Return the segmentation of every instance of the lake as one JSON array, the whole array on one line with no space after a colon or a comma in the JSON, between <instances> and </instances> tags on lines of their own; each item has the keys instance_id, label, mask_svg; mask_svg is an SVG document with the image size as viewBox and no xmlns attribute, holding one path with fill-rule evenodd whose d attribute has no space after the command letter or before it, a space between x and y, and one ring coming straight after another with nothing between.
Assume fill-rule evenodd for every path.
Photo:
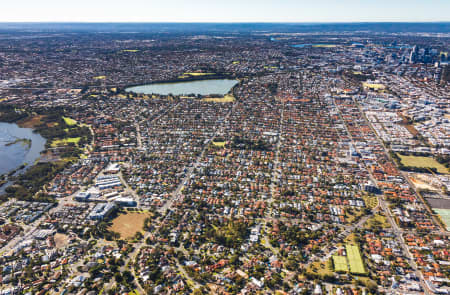
<instances>
[{"instance_id":1,"label":"lake","mask_svg":"<svg viewBox=\"0 0 450 295\"><path fill-rule=\"evenodd\" d=\"M337 46L338 45L332 44L311 44L308 43L304 44L297 44L291 45L291 47L298 48L312 47L327 48L333 48Z\"/></svg>"},{"instance_id":2,"label":"lake","mask_svg":"<svg viewBox=\"0 0 450 295\"><path fill-rule=\"evenodd\" d=\"M181 82L169 83L159 83L130 87L125 89L126 91L144 94L153 94L166 95L170 94L177 95L187 95L192 94L199 95L208 95L215 94L223 96L229 92L238 82L237 80L225 79L212 79L210 80L202 80Z\"/></svg>"},{"instance_id":3,"label":"lake","mask_svg":"<svg viewBox=\"0 0 450 295\"><path fill-rule=\"evenodd\" d=\"M0 168L0 174L8 173L18 168L23 164L31 165L40 157L40 153L45 149L46 139L37 133L33 133L33 129L27 128L20 128L17 124L5 123L0 122L0 157L1 161ZM31 144L28 143L20 139L26 139L31 141Z\"/></svg>"},{"instance_id":4,"label":"lake","mask_svg":"<svg viewBox=\"0 0 450 295\"><path fill-rule=\"evenodd\" d=\"M293 44L295 45L291 45L291 47L298 48L303 48L309 46L307 47L314 45L312 44Z\"/></svg>"}]
</instances>

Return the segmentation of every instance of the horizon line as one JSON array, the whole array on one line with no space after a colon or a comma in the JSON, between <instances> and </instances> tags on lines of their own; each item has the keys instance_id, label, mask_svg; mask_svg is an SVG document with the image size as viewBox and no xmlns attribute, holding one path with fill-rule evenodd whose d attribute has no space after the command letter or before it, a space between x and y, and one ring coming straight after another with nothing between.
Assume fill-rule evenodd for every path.
<instances>
[{"instance_id":1,"label":"horizon line","mask_svg":"<svg viewBox=\"0 0 450 295\"><path fill-rule=\"evenodd\" d=\"M220 22L206 21L141 21L0 21L0 24L371 24L394 23L404 24L423 23L431 24L436 23L449 23L450 25L450 20L424 21L409 21L403 20L399 21L393 20L391 21L315 21L311 22L273 21L242 21L230 22L224 21Z\"/></svg>"}]
</instances>

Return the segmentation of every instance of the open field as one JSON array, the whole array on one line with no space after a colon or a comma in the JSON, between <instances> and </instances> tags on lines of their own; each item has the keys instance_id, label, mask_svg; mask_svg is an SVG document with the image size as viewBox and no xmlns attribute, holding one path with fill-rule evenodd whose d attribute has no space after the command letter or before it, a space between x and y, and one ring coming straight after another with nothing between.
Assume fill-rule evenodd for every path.
<instances>
[{"instance_id":1,"label":"open field","mask_svg":"<svg viewBox=\"0 0 450 295\"><path fill-rule=\"evenodd\" d=\"M333 275L333 271L331 263L331 259L326 262L316 261L311 264L307 270L307 272L321 276L329 275Z\"/></svg>"},{"instance_id":2,"label":"open field","mask_svg":"<svg viewBox=\"0 0 450 295\"><path fill-rule=\"evenodd\" d=\"M201 73L193 72L189 72L187 73L183 73L183 75L177 77L180 79L183 79L193 77L197 77L211 75L215 75L215 73Z\"/></svg>"},{"instance_id":3,"label":"open field","mask_svg":"<svg viewBox=\"0 0 450 295\"><path fill-rule=\"evenodd\" d=\"M227 142L217 142L213 141L212 144L215 146L220 147L224 147L226 143Z\"/></svg>"},{"instance_id":4,"label":"open field","mask_svg":"<svg viewBox=\"0 0 450 295\"><path fill-rule=\"evenodd\" d=\"M381 228L390 228L391 226L386 217L382 215L378 214L375 214L373 217L369 218L365 224L364 225L365 228L373 229L374 227L378 226Z\"/></svg>"},{"instance_id":5,"label":"open field","mask_svg":"<svg viewBox=\"0 0 450 295\"><path fill-rule=\"evenodd\" d=\"M446 225L446 229L450 231L450 209L437 209L433 208L434 211L439 214L439 215L441 219L444 223Z\"/></svg>"},{"instance_id":6,"label":"open field","mask_svg":"<svg viewBox=\"0 0 450 295\"><path fill-rule=\"evenodd\" d=\"M202 76L209 75L213 75L216 73L203 73L191 72L187 72L189 73L185 73L182 75L197 76Z\"/></svg>"},{"instance_id":7,"label":"open field","mask_svg":"<svg viewBox=\"0 0 450 295\"><path fill-rule=\"evenodd\" d=\"M55 243L56 248L60 249L67 245L69 241L69 237L67 235L59 233L56 233L54 237Z\"/></svg>"},{"instance_id":8,"label":"open field","mask_svg":"<svg viewBox=\"0 0 450 295\"><path fill-rule=\"evenodd\" d=\"M223 97L208 97L201 99L201 101L208 102L225 103L234 102L235 100L234 96L228 94ZM195 97L191 96L180 96L180 98L187 99L195 99Z\"/></svg>"},{"instance_id":9,"label":"open field","mask_svg":"<svg viewBox=\"0 0 450 295\"><path fill-rule=\"evenodd\" d=\"M336 272L346 272L348 271L348 267L347 260L345 256L339 256L337 255L332 257L333 259L334 267Z\"/></svg>"},{"instance_id":10,"label":"open field","mask_svg":"<svg viewBox=\"0 0 450 295\"><path fill-rule=\"evenodd\" d=\"M403 165L411 167L435 168L436 168L439 173L446 174L448 173L448 169L444 166L431 157L411 156L407 156L399 154L397 154L400 158Z\"/></svg>"},{"instance_id":11,"label":"open field","mask_svg":"<svg viewBox=\"0 0 450 295\"><path fill-rule=\"evenodd\" d=\"M350 268L350 272L354 274L364 274L366 273L359 249L358 247L347 243L346 247L347 257L349 262Z\"/></svg>"},{"instance_id":12,"label":"open field","mask_svg":"<svg viewBox=\"0 0 450 295\"><path fill-rule=\"evenodd\" d=\"M52 147L56 147L61 145L65 145L69 143L79 144L78 143L81 139L80 137L76 137L74 138L70 138L60 139L54 140L51 144Z\"/></svg>"},{"instance_id":13,"label":"open field","mask_svg":"<svg viewBox=\"0 0 450 295\"><path fill-rule=\"evenodd\" d=\"M356 208L350 212L349 210L345 210L345 222L351 224L355 222L357 220L364 215L364 211L359 209L357 209Z\"/></svg>"},{"instance_id":14,"label":"open field","mask_svg":"<svg viewBox=\"0 0 450 295\"><path fill-rule=\"evenodd\" d=\"M368 83L364 82L363 85L364 88L368 88L377 90L381 90L386 88L385 85L381 84L376 84Z\"/></svg>"},{"instance_id":15,"label":"open field","mask_svg":"<svg viewBox=\"0 0 450 295\"><path fill-rule=\"evenodd\" d=\"M69 126L73 126L77 124L77 121L67 117L63 117L65 123Z\"/></svg>"},{"instance_id":16,"label":"open field","mask_svg":"<svg viewBox=\"0 0 450 295\"><path fill-rule=\"evenodd\" d=\"M221 98L203 98L202 101L209 102L225 103L234 102L235 100L234 96L232 95L228 95L228 94Z\"/></svg>"},{"instance_id":17,"label":"open field","mask_svg":"<svg viewBox=\"0 0 450 295\"><path fill-rule=\"evenodd\" d=\"M138 232L142 231L144 224L146 218L152 215L148 213L128 212L120 215L112 221L112 226L109 227L109 230L119 233L121 237L126 239L131 238Z\"/></svg>"}]
</instances>

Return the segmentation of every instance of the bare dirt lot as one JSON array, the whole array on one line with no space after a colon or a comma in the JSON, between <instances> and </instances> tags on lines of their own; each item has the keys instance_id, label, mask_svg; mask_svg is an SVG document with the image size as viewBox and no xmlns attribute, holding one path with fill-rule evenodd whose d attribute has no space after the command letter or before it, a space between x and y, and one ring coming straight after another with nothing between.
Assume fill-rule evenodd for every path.
<instances>
[{"instance_id":1,"label":"bare dirt lot","mask_svg":"<svg viewBox=\"0 0 450 295\"><path fill-rule=\"evenodd\" d=\"M59 233L56 233L54 237L55 243L56 248L61 248L67 245L69 240L67 235Z\"/></svg>"},{"instance_id":2,"label":"bare dirt lot","mask_svg":"<svg viewBox=\"0 0 450 295\"><path fill-rule=\"evenodd\" d=\"M147 217L151 217L151 213L133 212L129 212L120 215L112 221L112 225L108 230L119 233L121 237L126 239L131 238L138 232L142 231L144 224L144 222Z\"/></svg>"}]
</instances>

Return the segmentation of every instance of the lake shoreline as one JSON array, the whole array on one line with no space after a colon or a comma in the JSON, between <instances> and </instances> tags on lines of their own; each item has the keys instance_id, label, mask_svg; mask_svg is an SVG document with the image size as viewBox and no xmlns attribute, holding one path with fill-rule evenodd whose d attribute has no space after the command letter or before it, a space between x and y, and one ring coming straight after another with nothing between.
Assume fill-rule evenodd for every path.
<instances>
[{"instance_id":1,"label":"lake shoreline","mask_svg":"<svg viewBox=\"0 0 450 295\"><path fill-rule=\"evenodd\" d=\"M238 78L233 75L225 73L215 73L211 75L206 75L192 76L185 78L177 78L165 80L155 80L147 82L134 84L130 84L126 86L120 87L127 93L126 89L130 88L144 85L161 84L171 84L185 82L191 82L209 80L216 80L225 79L234 80L238 80Z\"/></svg>"},{"instance_id":2,"label":"lake shoreline","mask_svg":"<svg viewBox=\"0 0 450 295\"><path fill-rule=\"evenodd\" d=\"M0 127L4 130L5 135L10 137L11 141L7 142L0 146L0 154L6 159L10 158L9 163L9 167L7 167L5 171L0 172L1 181L0 184L0 195L5 193L6 188L7 188L14 183L14 178L26 172L29 168L34 166L41 156L41 154L47 149L45 147L47 140L33 128L22 127L16 122L8 122L0 121ZM20 164L14 157L21 157ZM16 146L18 145L23 149L21 150Z\"/></svg>"},{"instance_id":3,"label":"lake shoreline","mask_svg":"<svg viewBox=\"0 0 450 295\"><path fill-rule=\"evenodd\" d=\"M0 126L4 132L5 135L10 137L11 140L2 145L2 149L0 152L6 154L3 156L10 156L11 153L16 152L17 154L11 157L19 156L19 152L23 158L20 163L16 163L15 159L11 158L10 168L5 171L1 171L1 174L9 174L23 165L28 166L32 166L36 160L40 158L41 153L46 150L45 146L47 142L47 139L37 132L36 129L32 128L21 127L18 123L4 122L0 122ZM17 150L18 143L23 149L21 150Z\"/></svg>"},{"instance_id":4,"label":"lake shoreline","mask_svg":"<svg viewBox=\"0 0 450 295\"><path fill-rule=\"evenodd\" d=\"M215 97L219 96L222 97L233 92L234 87L240 83L240 80L234 79L219 79L215 78L213 79L207 79L183 80L176 82L165 81L161 83L157 83L143 84L125 88L126 93L142 94L146 95L175 96L186 96Z\"/></svg>"},{"instance_id":5,"label":"lake shoreline","mask_svg":"<svg viewBox=\"0 0 450 295\"><path fill-rule=\"evenodd\" d=\"M23 200L38 200L48 202L53 202L55 198L40 189L69 165L77 161L85 151L85 147L93 138L92 130L88 127L81 124L75 124L65 110L58 108L39 110L32 109L28 111L21 109L14 105L0 105L0 121L5 123L0 123L0 130L3 136L0 154L5 160L4 169L0 172L8 177L3 176L0 180L8 180L0 189L0 202L12 198ZM31 155L28 155L16 145L4 147L5 143L13 141L18 138L28 138L32 139ZM21 171L10 172L20 166ZM69 142L76 138L78 142ZM32 128L24 128L20 126L28 126ZM56 149L56 154L52 151ZM42 175L46 177L38 177Z\"/></svg>"}]
</instances>

